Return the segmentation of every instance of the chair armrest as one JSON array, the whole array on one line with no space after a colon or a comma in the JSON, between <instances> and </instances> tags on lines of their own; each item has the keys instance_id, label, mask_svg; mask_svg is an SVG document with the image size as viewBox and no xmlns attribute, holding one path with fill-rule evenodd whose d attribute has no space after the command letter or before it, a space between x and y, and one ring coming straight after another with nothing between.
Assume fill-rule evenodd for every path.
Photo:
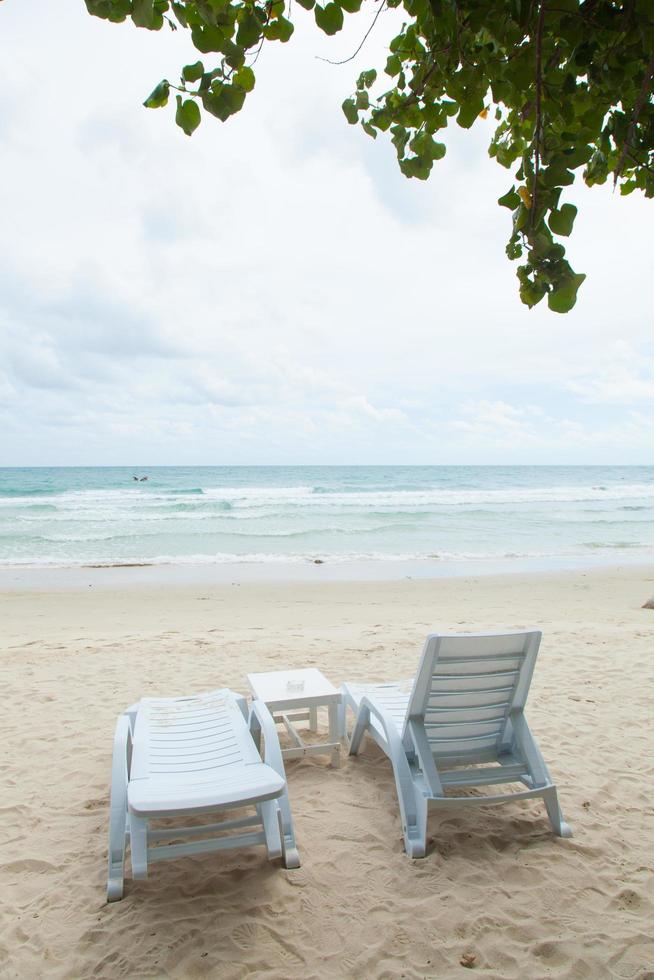
<instances>
[{"instance_id":1,"label":"chair armrest","mask_svg":"<svg viewBox=\"0 0 654 980\"><path fill-rule=\"evenodd\" d=\"M249 731L256 736L263 733L264 741L264 762L276 771L282 778L286 779L283 759L276 726L269 709L263 701L254 698L251 704L249 718ZM259 742L257 737L254 742Z\"/></svg>"},{"instance_id":2,"label":"chair armrest","mask_svg":"<svg viewBox=\"0 0 654 980\"><path fill-rule=\"evenodd\" d=\"M133 727L129 714L125 713L118 717L115 731L112 762L112 785L116 784L126 786L129 779L133 741Z\"/></svg>"},{"instance_id":3,"label":"chair armrest","mask_svg":"<svg viewBox=\"0 0 654 980\"><path fill-rule=\"evenodd\" d=\"M241 712L245 721L248 722L249 713L248 712L248 703L246 698L242 695L234 692L230 692Z\"/></svg>"},{"instance_id":4,"label":"chair armrest","mask_svg":"<svg viewBox=\"0 0 654 980\"><path fill-rule=\"evenodd\" d=\"M394 751L400 751L404 754L401 736L392 718L380 703L373 698L364 696L361 700L357 717L357 722L363 711L367 711L378 719L382 725L389 746L389 750Z\"/></svg>"},{"instance_id":5,"label":"chair armrest","mask_svg":"<svg viewBox=\"0 0 654 980\"><path fill-rule=\"evenodd\" d=\"M141 702L137 702L126 709L122 714L127 717L129 721L130 731L132 738L133 738L137 714Z\"/></svg>"},{"instance_id":6,"label":"chair armrest","mask_svg":"<svg viewBox=\"0 0 654 980\"><path fill-rule=\"evenodd\" d=\"M413 783L406 751L404 747L401 735L391 717L381 704L374 699L364 696L361 701L355 725L355 734L359 728L360 720L363 726L368 727L369 715L374 715L382 725L387 742L389 758L393 764L398 789L406 794L413 791ZM355 736L353 732L353 744Z\"/></svg>"},{"instance_id":7,"label":"chair armrest","mask_svg":"<svg viewBox=\"0 0 654 980\"><path fill-rule=\"evenodd\" d=\"M530 730L522 709L510 713L509 717L513 730L515 741L526 762L535 785L540 787L553 784L546 764L538 746Z\"/></svg>"},{"instance_id":8,"label":"chair armrest","mask_svg":"<svg viewBox=\"0 0 654 980\"><path fill-rule=\"evenodd\" d=\"M424 845L416 850L412 848L410 841L413 840L411 829L417 825L418 811L416 797L418 792L413 779L411 770L401 736L391 717L377 701L364 695L360 703L351 742L350 754L357 754L365 730L369 727L371 714L381 723L387 741L388 755L392 765L402 817L407 853L417 856L424 856Z\"/></svg>"},{"instance_id":9,"label":"chair armrest","mask_svg":"<svg viewBox=\"0 0 654 980\"><path fill-rule=\"evenodd\" d=\"M131 717L125 713L118 717L115 733L113 749L109 818L107 902L119 901L123 895L127 816L127 794L131 762L132 740Z\"/></svg>"}]
</instances>

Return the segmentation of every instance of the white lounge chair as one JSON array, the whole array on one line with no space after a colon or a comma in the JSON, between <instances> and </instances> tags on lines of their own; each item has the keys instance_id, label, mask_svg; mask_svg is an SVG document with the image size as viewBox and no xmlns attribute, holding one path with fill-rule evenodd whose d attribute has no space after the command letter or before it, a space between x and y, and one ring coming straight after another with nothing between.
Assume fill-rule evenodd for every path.
<instances>
[{"instance_id":1,"label":"white lounge chair","mask_svg":"<svg viewBox=\"0 0 654 980\"><path fill-rule=\"evenodd\" d=\"M132 874L135 879L147 878L148 864L154 860L265 843L269 859L281 857L287 869L299 866L282 757L275 725L266 705L254 700L248 719L246 699L226 689L190 697L164 699L144 698L119 717L114 741L109 839L107 901L116 901L123 897L125 853L128 840L130 844ZM253 816L194 826L153 829L149 822L162 818L183 817L254 806ZM259 753L262 732L265 745L264 762ZM194 837L187 843L160 843Z\"/></svg>"},{"instance_id":2,"label":"white lounge chair","mask_svg":"<svg viewBox=\"0 0 654 980\"><path fill-rule=\"evenodd\" d=\"M343 714L349 708L357 715L350 743L350 755L356 755L367 731L389 757L393 767L401 813L406 853L413 858L425 856L428 806L455 807L504 802L542 796L554 833L564 838L573 835L559 808L556 788L525 718L524 709L542 633L536 631L504 634L452 635L429 634L414 681L372 685L343 684ZM519 782L527 788L522 791L473 796L446 796L446 790Z\"/></svg>"}]
</instances>

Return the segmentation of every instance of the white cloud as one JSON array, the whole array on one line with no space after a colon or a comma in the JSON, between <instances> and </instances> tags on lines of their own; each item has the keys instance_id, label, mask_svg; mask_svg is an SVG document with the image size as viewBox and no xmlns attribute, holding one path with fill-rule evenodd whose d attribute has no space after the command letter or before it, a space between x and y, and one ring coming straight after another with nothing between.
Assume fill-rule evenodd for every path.
<instances>
[{"instance_id":1,"label":"white cloud","mask_svg":"<svg viewBox=\"0 0 654 980\"><path fill-rule=\"evenodd\" d=\"M623 341L617 341L608 351L604 363L599 365L594 374L583 375L577 380L570 381L568 386L584 403L627 406L640 403L654 401L654 358L647 358Z\"/></svg>"},{"instance_id":2,"label":"white cloud","mask_svg":"<svg viewBox=\"0 0 654 980\"><path fill-rule=\"evenodd\" d=\"M451 421L452 428L465 434L487 439L491 439L500 444L508 440L524 444L537 440L537 423L542 422L544 414L540 408L534 406L520 407L500 401L492 402L483 401L475 403L469 403L461 407L464 418Z\"/></svg>"},{"instance_id":3,"label":"white cloud","mask_svg":"<svg viewBox=\"0 0 654 980\"><path fill-rule=\"evenodd\" d=\"M570 390L579 395L584 402L592 403L617 404L621 405L644 401L654 401L654 378L650 370L648 378L634 372L625 367L617 367L606 371L601 377L588 379L584 382L570 383Z\"/></svg>"}]
</instances>

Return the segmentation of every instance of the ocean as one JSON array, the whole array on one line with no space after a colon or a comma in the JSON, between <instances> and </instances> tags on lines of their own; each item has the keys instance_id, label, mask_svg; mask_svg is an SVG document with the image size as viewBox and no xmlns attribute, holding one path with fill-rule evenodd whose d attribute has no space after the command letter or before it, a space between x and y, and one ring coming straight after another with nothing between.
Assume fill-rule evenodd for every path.
<instances>
[{"instance_id":1,"label":"ocean","mask_svg":"<svg viewBox=\"0 0 654 980\"><path fill-rule=\"evenodd\" d=\"M654 561L654 467L520 466L377 466L171 467L136 469L124 467L0 468L0 564L7 566L69 566L138 564L319 563L389 562L470 563L489 568L518 562L546 567Z\"/></svg>"}]
</instances>

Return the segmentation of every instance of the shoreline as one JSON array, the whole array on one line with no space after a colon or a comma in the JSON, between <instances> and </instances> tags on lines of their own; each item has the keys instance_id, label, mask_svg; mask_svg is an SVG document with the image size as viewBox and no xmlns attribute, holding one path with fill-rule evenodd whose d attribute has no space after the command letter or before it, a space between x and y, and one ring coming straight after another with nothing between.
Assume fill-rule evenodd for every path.
<instances>
[{"instance_id":1,"label":"shoreline","mask_svg":"<svg viewBox=\"0 0 654 980\"><path fill-rule=\"evenodd\" d=\"M568 559L528 558L465 560L411 560L395 559L355 562L331 562L324 560L198 564L172 564L128 563L63 566L41 565L0 565L0 593L20 591L67 591L85 588L219 586L238 584L282 585L335 583L388 583L416 580L424 581L475 578L550 576L580 573L617 573L624 570L654 572L654 557L641 557L611 561L576 557Z\"/></svg>"}]
</instances>

